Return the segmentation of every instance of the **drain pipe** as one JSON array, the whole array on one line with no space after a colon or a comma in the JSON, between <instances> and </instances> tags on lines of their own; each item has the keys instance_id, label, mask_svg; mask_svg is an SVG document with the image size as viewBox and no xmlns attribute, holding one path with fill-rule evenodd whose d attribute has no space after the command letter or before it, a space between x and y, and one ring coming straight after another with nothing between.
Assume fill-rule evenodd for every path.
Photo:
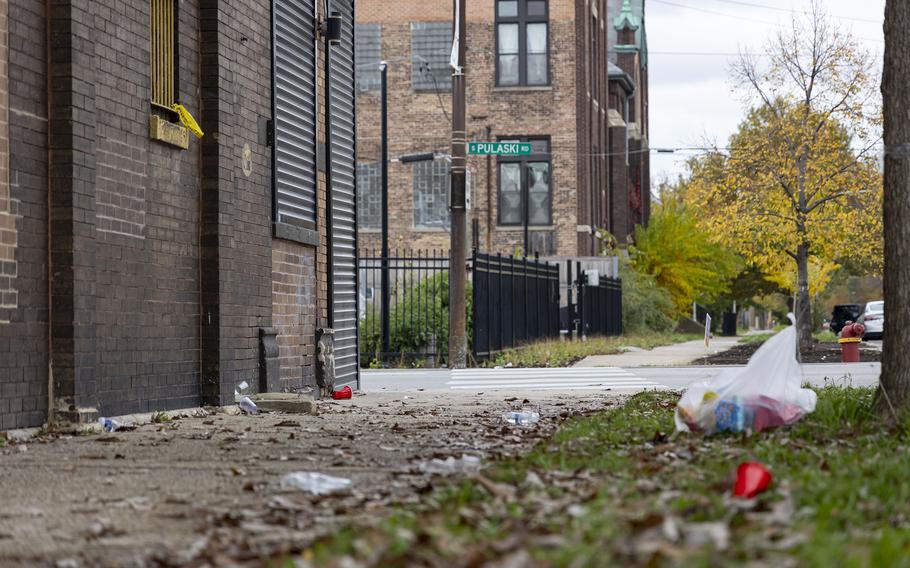
<instances>
[{"instance_id":1,"label":"drain pipe","mask_svg":"<svg viewBox=\"0 0 910 568\"><path fill-rule=\"evenodd\" d=\"M324 73L325 149L324 153L325 165L326 201L325 214L327 282L326 319L325 325L316 329L316 379L319 397L327 396L334 391L335 376L334 337L334 250L333 233L332 132L331 107L332 103L331 76L331 47L340 43L342 34L342 19L339 13L331 11L331 0L325 0L323 4L323 13L318 29L323 41Z\"/></svg>"},{"instance_id":2,"label":"drain pipe","mask_svg":"<svg viewBox=\"0 0 910 568\"><path fill-rule=\"evenodd\" d=\"M45 0L46 50L46 82L47 96L46 100L47 126L46 138L47 182L47 260L46 264L47 274L47 328L48 380L47 390L48 398L47 421L49 429L53 430L54 424L55 394L53 361L54 357L53 342L53 305L52 276L53 272L52 255L52 225L51 221L52 203L52 185L50 173L51 169L51 111L52 107L51 46L51 0Z\"/></svg>"},{"instance_id":3,"label":"drain pipe","mask_svg":"<svg viewBox=\"0 0 910 568\"><path fill-rule=\"evenodd\" d=\"M331 0L325 0L323 4L323 18L319 27L323 40L324 62L324 100L325 122L325 153L326 207L326 245L327 287L327 304L326 308L327 318L326 327L330 329L334 328L334 307L333 303L334 291L334 261L333 220L332 161L331 81L331 46L340 40L340 16L336 13L331 13Z\"/></svg>"}]
</instances>

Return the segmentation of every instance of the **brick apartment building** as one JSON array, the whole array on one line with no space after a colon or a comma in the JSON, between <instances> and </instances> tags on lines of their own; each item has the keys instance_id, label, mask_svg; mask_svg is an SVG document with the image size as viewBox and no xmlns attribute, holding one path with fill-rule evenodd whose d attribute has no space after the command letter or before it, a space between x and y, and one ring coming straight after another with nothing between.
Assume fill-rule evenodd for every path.
<instances>
[{"instance_id":1,"label":"brick apartment building","mask_svg":"<svg viewBox=\"0 0 910 568\"><path fill-rule=\"evenodd\" d=\"M467 3L467 125L469 141L530 141L533 154L524 158L469 157L469 232L474 246L487 251L593 256L602 250L596 231L604 228L626 244L637 224L646 222L650 197L647 144L647 66L643 0L502 0ZM358 203L359 244L362 251L379 249L381 218L380 60L388 63L389 105L389 219L391 248L448 249L448 182L450 143L452 2L447 0L358 1L356 58Z\"/></svg>"},{"instance_id":2,"label":"brick apartment building","mask_svg":"<svg viewBox=\"0 0 910 568\"><path fill-rule=\"evenodd\" d=\"M334 329L337 384L357 381L354 173L353 0L331 0L330 10L341 14L341 38L325 58L327 41L320 32L324 2L305 0L0 0L0 430L41 425L47 421L64 426L110 415L232 402L235 385L246 380L256 389L281 390L316 384L320 369L316 337L319 329ZM198 140L181 124L171 106L179 101L198 121L205 136ZM326 121L327 96L334 112Z\"/></svg>"}]
</instances>

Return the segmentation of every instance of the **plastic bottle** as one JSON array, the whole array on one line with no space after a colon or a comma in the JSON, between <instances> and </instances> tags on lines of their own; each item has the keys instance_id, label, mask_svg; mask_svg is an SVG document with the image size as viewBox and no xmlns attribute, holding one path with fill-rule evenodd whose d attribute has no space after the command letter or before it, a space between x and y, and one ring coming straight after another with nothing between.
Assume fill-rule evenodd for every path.
<instances>
[{"instance_id":1,"label":"plastic bottle","mask_svg":"<svg viewBox=\"0 0 910 568\"><path fill-rule=\"evenodd\" d=\"M254 402L248 397L243 397L239 403L240 409L249 414L258 414L259 412L258 408Z\"/></svg>"},{"instance_id":2,"label":"plastic bottle","mask_svg":"<svg viewBox=\"0 0 910 568\"><path fill-rule=\"evenodd\" d=\"M513 411L506 413L502 418L507 422L514 425L525 425L538 422L540 417L538 412L532 411Z\"/></svg>"},{"instance_id":3,"label":"plastic bottle","mask_svg":"<svg viewBox=\"0 0 910 568\"><path fill-rule=\"evenodd\" d=\"M248 389L249 389L249 385L246 381L242 381L235 389L234 394L235 402L239 402L246 394Z\"/></svg>"},{"instance_id":4,"label":"plastic bottle","mask_svg":"<svg viewBox=\"0 0 910 568\"><path fill-rule=\"evenodd\" d=\"M122 424L118 421L114 419L104 417L98 419L99 423L106 432L113 432L122 427Z\"/></svg>"}]
</instances>

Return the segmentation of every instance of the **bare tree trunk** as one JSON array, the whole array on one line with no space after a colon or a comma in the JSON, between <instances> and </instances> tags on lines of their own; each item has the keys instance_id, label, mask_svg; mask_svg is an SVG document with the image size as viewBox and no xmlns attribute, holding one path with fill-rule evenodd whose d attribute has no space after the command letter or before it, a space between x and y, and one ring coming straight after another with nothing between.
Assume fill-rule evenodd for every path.
<instances>
[{"instance_id":1,"label":"bare tree trunk","mask_svg":"<svg viewBox=\"0 0 910 568\"><path fill-rule=\"evenodd\" d=\"M811 347L812 341L812 330L811 303L809 291L809 245L804 243L798 246L797 257L796 256L798 278L797 281L797 292L795 306L795 313L800 349Z\"/></svg>"},{"instance_id":2,"label":"bare tree trunk","mask_svg":"<svg viewBox=\"0 0 910 568\"><path fill-rule=\"evenodd\" d=\"M893 408L903 412L910 411L910 315L910 88L910 3L906 0L888 0L886 4L885 23L885 56L883 82L885 160L884 201L885 270L884 293L886 310L883 361L878 411L889 416Z\"/></svg>"}]
</instances>

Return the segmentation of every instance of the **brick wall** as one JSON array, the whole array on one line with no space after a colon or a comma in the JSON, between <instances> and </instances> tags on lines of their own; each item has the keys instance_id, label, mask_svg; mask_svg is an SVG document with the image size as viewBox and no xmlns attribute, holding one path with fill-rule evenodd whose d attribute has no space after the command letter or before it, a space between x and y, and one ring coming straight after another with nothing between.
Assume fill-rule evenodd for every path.
<instances>
[{"instance_id":1,"label":"brick wall","mask_svg":"<svg viewBox=\"0 0 910 568\"><path fill-rule=\"evenodd\" d=\"M626 128L620 116L616 113L612 124L617 124L609 129L610 175L611 223L612 233L620 244L628 244L633 228L630 217L629 200L629 170L625 155L627 144Z\"/></svg>"},{"instance_id":2,"label":"brick wall","mask_svg":"<svg viewBox=\"0 0 910 568\"><path fill-rule=\"evenodd\" d=\"M6 145L6 140L0 140L9 153L7 220L12 217L15 223L16 246L13 252L16 273L9 286L19 291L15 308L0 308L0 388L0 430L39 425L45 420L47 407L47 264L47 107L44 3L10 3L5 0L0 3L0 13L7 18L2 30L8 32L0 43L0 67L8 70L9 81L0 81L0 88L8 94L8 119L9 137L17 143Z\"/></svg>"},{"instance_id":3,"label":"brick wall","mask_svg":"<svg viewBox=\"0 0 910 568\"><path fill-rule=\"evenodd\" d=\"M468 75L467 127L469 140L485 140L489 126L491 139L507 136L549 136L553 150L551 174L553 226L531 229L555 233L558 254L575 254L577 206L576 67L575 0L555 0L550 3L551 75L552 87L540 89L495 89L493 2L473 5L468 14L466 71ZM436 151L449 154L451 147L451 121L451 94L447 89L438 96L433 92L415 92L411 87L411 22L452 21L451 5L446 3L402 2L393 3L371 0L358 3L358 23L381 23L382 57L389 61L389 117L390 159L404 155ZM395 248L424 248L448 250L449 236L445 230L414 229L412 164L391 163L389 176L390 210L390 247ZM522 228L502 227L497 224L498 167L493 159L489 191L493 199L487 199L487 159L469 156L468 165L472 174L472 212L468 215L480 223L479 247L509 254L524 243ZM380 103L378 91L358 95L358 161L378 162L380 134ZM378 230L360 230L359 245L361 251L380 248L380 236ZM492 222L488 226L488 207Z\"/></svg>"},{"instance_id":4,"label":"brick wall","mask_svg":"<svg viewBox=\"0 0 910 568\"><path fill-rule=\"evenodd\" d=\"M315 384L315 348L314 341L316 325L315 286L315 248L277 239L272 250L272 297L273 327L279 330L277 339L279 348L280 378L282 388L292 389Z\"/></svg>"},{"instance_id":5,"label":"brick wall","mask_svg":"<svg viewBox=\"0 0 910 568\"><path fill-rule=\"evenodd\" d=\"M97 366L99 410L104 415L199 405L199 241L198 237L199 199L198 191L199 147L195 139L187 151L149 139L150 52L149 1L131 0L127 2L97 2L93 4L95 37L95 96L97 130L95 198L96 282L96 325L98 360ZM197 3L192 0L182 0L180 14L180 80L178 86L182 101L193 112L198 112L199 60L193 32L199 28Z\"/></svg>"},{"instance_id":6,"label":"brick wall","mask_svg":"<svg viewBox=\"0 0 910 568\"><path fill-rule=\"evenodd\" d=\"M281 387L290 390L316 386L316 348L315 333L317 328L328 327L329 317L329 271L327 231L320 229L316 246L275 238L272 243L272 274L271 278L273 325L278 331L280 377ZM319 41L316 52L317 153L326 153L325 75L323 43ZM316 182L317 229L327 227L327 181L325 169L317 163ZM317 2L317 12L321 14L323 6Z\"/></svg>"},{"instance_id":7,"label":"brick wall","mask_svg":"<svg viewBox=\"0 0 910 568\"><path fill-rule=\"evenodd\" d=\"M328 265L324 235L319 248L272 239L271 152L265 126L271 115L271 40L269 0L180 0L179 99L200 122L206 137L184 150L149 138L149 70L149 4L147 0L53 0L49 31L43 2L0 0L0 430L39 425L47 420L49 375L53 378L54 415L63 421L88 419L96 413L115 414L230 402L237 382L259 383L259 328L280 327L282 385L291 388L314 383L314 331L327 320ZM325 174L319 173L320 226L325 226ZM47 37L53 38L50 55L44 47ZM50 351L54 374L48 375Z\"/></svg>"},{"instance_id":8,"label":"brick wall","mask_svg":"<svg viewBox=\"0 0 910 568\"><path fill-rule=\"evenodd\" d=\"M0 67L0 310L15 310L18 304L18 295L16 285L17 266L15 253L18 240L16 222L17 211L12 201L10 189L9 100L9 79L8 0L3 0L0 4L0 62L4 62ZM0 325L7 323L8 319L0 317Z\"/></svg>"},{"instance_id":9,"label":"brick wall","mask_svg":"<svg viewBox=\"0 0 910 568\"><path fill-rule=\"evenodd\" d=\"M224 403L233 400L234 386L243 380L258 385L258 328L271 326L272 288L271 185L270 155L264 127L271 113L269 4L267 0L200 0L202 112L205 137L202 142L202 201L201 206L203 402ZM252 171L248 176L241 167L246 146L252 158Z\"/></svg>"},{"instance_id":10,"label":"brick wall","mask_svg":"<svg viewBox=\"0 0 910 568\"><path fill-rule=\"evenodd\" d=\"M491 138L514 135L551 136L552 149L553 227L533 229L555 233L558 255L597 254L601 245L591 234L599 227L618 234L622 243L631 232L629 196L618 199L618 192L628 193L629 171L613 174L613 166L628 168L608 155L615 149L609 136L607 54L615 13L609 13L606 0L556 0L549 2L552 87L545 89L501 89L495 88L494 1L471 5L467 16L468 138L484 140L489 126ZM401 155L435 151L450 152L450 120L444 115L451 110L451 93L414 92L411 87L411 22L451 22L452 10L449 2L384 2L380 0L366 0L358 4L358 23L381 25L382 58L390 62L389 77L390 197L390 247L448 249L448 232L414 228L412 166L393 162ZM479 223L479 248L511 254L523 244L523 228L498 226L498 177L496 159L492 160L489 177L486 157L469 157L468 165L472 172L472 219ZM358 94L358 159L363 162L379 162L380 95L375 90ZM646 70L642 70L637 56L629 56L639 96L635 99L644 122L643 145L647 139L647 97ZM360 229L360 250L378 250L380 243L379 229ZM648 202L650 181L643 177L643 200ZM623 188L613 187L612 179L625 179ZM643 176L648 172L646 154L641 159ZM620 219L621 225L612 226L612 218ZM611 206L621 207L624 211L611 212Z\"/></svg>"}]
</instances>

